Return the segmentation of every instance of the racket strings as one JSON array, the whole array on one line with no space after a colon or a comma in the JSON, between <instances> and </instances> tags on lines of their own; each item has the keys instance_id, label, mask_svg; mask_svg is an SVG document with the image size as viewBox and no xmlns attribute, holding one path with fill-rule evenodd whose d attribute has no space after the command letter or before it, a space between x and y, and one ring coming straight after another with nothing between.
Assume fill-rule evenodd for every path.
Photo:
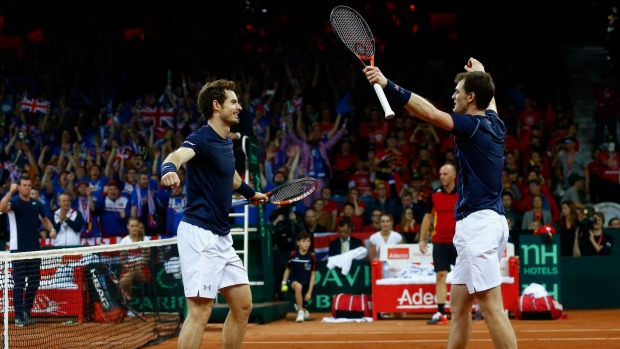
<instances>
[{"instance_id":1,"label":"racket strings","mask_svg":"<svg viewBox=\"0 0 620 349\"><path fill-rule=\"evenodd\" d=\"M337 9L332 12L332 18L331 20L334 30L346 46L355 54L363 58L369 58L373 56L375 52L374 42L374 38L365 21L357 14L346 9Z\"/></svg>"},{"instance_id":2,"label":"racket strings","mask_svg":"<svg viewBox=\"0 0 620 349\"><path fill-rule=\"evenodd\" d=\"M287 201L300 197L304 197L311 193L311 189L315 186L313 182L308 181L306 182L294 182L287 186L283 187L279 190L270 196L270 201L276 203L280 202Z\"/></svg>"}]
</instances>

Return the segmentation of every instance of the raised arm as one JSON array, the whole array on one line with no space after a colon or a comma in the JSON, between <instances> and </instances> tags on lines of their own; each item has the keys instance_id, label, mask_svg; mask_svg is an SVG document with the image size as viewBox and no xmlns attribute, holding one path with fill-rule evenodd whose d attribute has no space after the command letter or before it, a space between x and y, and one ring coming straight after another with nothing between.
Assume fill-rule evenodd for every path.
<instances>
[{"instance_id":1,"label":"raised arm","mask_svg":"<svg viewBox=\"0 0 620 349\"><path fill-rule=\"evenodd\" d=\"M485 69L481 62L474 58L469 58L468 62L467 63L463 68L467 71L478 71L485 72ZM495 98L494 96L486 109L495 111L497 114L497 108Z\"/></svg>"},{"instance_id":2,"label":"raised arm","mask_svg":"<svg viewBox=\"0 0 620 349\"><path fill-rule=\"evenodd\" d=\"M438 109L426 99L395 84L387 79L377 66L366 66L363 70L368 80L371 84L378 83L385 91L387 95L399 101L401 105L411 112L417 117L449 131L453 130L454 126L452 118L449 114Z\"/></svg>"}]
</instances>

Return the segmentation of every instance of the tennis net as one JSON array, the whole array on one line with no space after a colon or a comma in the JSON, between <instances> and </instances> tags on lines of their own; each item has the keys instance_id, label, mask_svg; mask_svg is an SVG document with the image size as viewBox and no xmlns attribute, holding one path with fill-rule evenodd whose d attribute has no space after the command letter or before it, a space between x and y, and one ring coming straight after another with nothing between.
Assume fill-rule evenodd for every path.
<instances>
[{"instance_id":1,"label":"tennis net","mask_svg":"<svg viewBox=\"0 0 620 349\"><path fill-rule=\"evenodd\" d=\"M163 341L178 334L185 312L185 305L176 238L111 245L55 249L18 253L0 252L0 302L2 338L0 345L3 348L138 348Z\"/></svg>"}]
</instances>

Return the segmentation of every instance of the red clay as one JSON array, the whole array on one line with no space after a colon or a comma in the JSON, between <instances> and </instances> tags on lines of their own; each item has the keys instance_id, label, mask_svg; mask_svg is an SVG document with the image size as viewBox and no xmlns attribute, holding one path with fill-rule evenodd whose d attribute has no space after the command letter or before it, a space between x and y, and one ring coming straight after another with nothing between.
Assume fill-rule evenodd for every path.
<instances>
[{"instance_id":1,"label":"red clay","mask_svg":"<svg viewBox=\"0 0 620 349\"><path fill-rule=\"evenodd\" d=\"M249 324L242 349L370 349L437 349L446 347L450 325L436 326L426 324L428 314L415 314L403 319L389 319L366 323L327 323L320 321L325 317L332 317L327 313L311 314L312 320L301 323L294 323L294 314L290 313L287 319L261 325ZM608 310L566 310L567 319L539 321L512 320L520 348L535 349L546 349L550 348L571 349L600 348L611 349L620 347L620 309ZM483 349L494 348L484 321L474 321L469 348ZM202 348L221 348L221 324L210 324L203 335ZM174 338L148 349L166 349L177 348L178 338Z\"/></svg>"}]
</instances>

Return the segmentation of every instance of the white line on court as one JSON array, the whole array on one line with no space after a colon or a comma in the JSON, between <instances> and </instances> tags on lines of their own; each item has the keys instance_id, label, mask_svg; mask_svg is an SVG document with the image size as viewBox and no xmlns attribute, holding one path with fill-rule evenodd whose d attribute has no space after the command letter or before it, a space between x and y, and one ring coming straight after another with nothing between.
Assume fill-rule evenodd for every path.
<instances>
[{"instance_id":1,"label":"white line on court","mask_svg":"<svg viewBox=\"0 0 620 349\"><path fill-rule=\"evenodd\" d=\"M421 339L399 340L374 340L355 341L348 340L340 341L244 341L244 344L320 344L348 344L371 343L422 343L445 342L448 340L444 339ZM519 342L535 342L533 341L542 342L546 341L550 342L573 341L620 341L620 337L616 337L612 338L530 338L518 339ZM471 338L469 342L491 342L491 339L475 339Z\"/></svg>"},{"instance_id":2,"label":"white line on court","mask_svg":"<svg viewBox=\"0 0 620 349\"><path fill-rule=\"evenodd\" d=\"M607 329L595 328L585 329L581 328L579 329L548 329L525 330L515 329L515 332L540 333L550 333L573 332L619 332L620 328ZM425 334L428 333L447 333L450 331L432 330L426 331L412 331L408 332L398 331L349 331L345 334L387 334L385 335L394 334L399 334L408 333L412 334L421 333ZM297 333L286 333L287 336L296 335L302 336L315 335L332 335L339 336L344 334L341 332L323 332L307 331L309 332ZM283 331L273 332L269 332L261 331L259 335L282 335ZM488 330L475 330L471 333L488 333Z\"/></svg>"}]
</instances>

